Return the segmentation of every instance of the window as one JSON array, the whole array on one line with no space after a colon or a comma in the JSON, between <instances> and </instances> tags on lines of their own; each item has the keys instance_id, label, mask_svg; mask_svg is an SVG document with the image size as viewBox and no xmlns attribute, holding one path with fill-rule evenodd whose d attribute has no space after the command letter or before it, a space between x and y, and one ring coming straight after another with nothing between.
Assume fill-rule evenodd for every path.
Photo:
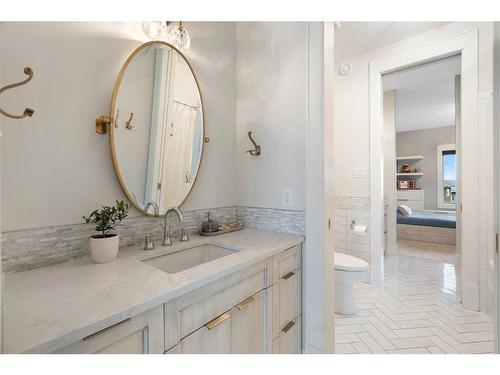
<instances>
[{"instance_id":1,"label":"window","mask_svg":"<svg viewBox=\"0 0 500 375\"><path fill-rule=\"evenodd\" d=\"M438 208L445 208L454 209L456 206L456 168L456 149L454 144L450 144L448 145L441 145L437 146L437 198Z\"/></svg>"}]
</instances>

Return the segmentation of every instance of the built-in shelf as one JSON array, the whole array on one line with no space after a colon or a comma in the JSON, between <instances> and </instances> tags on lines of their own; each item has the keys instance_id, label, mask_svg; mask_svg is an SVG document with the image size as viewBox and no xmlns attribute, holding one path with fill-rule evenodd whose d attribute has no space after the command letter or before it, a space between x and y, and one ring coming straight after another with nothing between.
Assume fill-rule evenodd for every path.
<instances>
[{"instance_id":1,"label":"built-in shelf","mask_svg":"<svg viewBox=\"0 0 500 375\"><path fill-rule=\"evenodd\" d=\"M415 161L422 160L424 157L421 155L416 155L412 156L404 156L396 157L396 161Z\"/></svg>"},{"instance_id":2,"label":"built-in shelf","mask_svg":"<svg viewBox=\"0 0 500 375\"><path fill-rule=\"evenodd\" d=\"M402 178L400 179L407 178L414 178L423 176L424 174L420 172L415 172L411 173L396 173L397 178Z\"/></svg>"}]
</instances>

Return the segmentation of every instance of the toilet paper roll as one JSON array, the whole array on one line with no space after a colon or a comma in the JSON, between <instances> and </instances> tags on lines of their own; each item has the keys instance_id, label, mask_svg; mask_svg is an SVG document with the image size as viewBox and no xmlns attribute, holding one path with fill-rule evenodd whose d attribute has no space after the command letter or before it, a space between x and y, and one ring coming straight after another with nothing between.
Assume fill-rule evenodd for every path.
<instances>
[{"instance_id":1,"label":"toilet paper roll","mask_svg":"<svg viewBox=\"0 0 500 375\"><path fill-rule=\"evenodd\" d=\"M362 236L366 236L368 231L368 229L366 226L362 225L353 225L352 227L352 231L353 231L355 235Z\"/></svg>"}]
</instances>

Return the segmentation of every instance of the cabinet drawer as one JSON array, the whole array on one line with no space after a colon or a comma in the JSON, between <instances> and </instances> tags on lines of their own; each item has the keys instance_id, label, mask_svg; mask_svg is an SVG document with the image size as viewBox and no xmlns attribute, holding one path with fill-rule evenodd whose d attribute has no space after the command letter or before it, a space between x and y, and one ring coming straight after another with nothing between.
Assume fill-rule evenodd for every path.
<instances>
[{"instance_id":1,"label":"cabinet drawer","mask_svg":"<svg viewBox=\"0 0 500 375\"><path fill-rule=\"evenodd\" d=\"M229 354L231 351L231 343L230 339L231 333L231 321L230 312L225 312L220 316L197 330L181 340L179 349L181 354Z\"/></svg>"},{"instance_id":2,"label":"cabinet drawer","mask_svg":"<svg viewBox=\"0 0 500 375\"><path fill-rule=\"evenodd\" d=\"M211 289L210 285L207 290L203 290L189 294L177 300L167 304L166 319L167 336L166 339L166 347L168 348L176 344L182 339L218 316L227 311L237 304L265 288L266 284L267 268L261 266L244 278L236 281L228 285L223 283L218 289Z\"/></svg>"},{"instance_id":3,"label":"cabinet drawer","mask_svg":"<svg viewBox=\"0 0 500 375\"><path fill-rule=\"evenodd\" d=\"M423 190L410 190L398 189L397 192L397 199L399 200L403 200L422 201L423 199Z\"/></svg>"},{"instance_id":4,"label":"cabinet drawer","mask_svg":"<svg viewBox=\"0 0 500 375\"><path fill-rule=\"evenodd\" d=\"M288 249L277 255L273 259L273 283L275 283L282 277L290 272L294 271L301 268L301 249L300 245Z\"/></svg>"},{"instance_id":5,"label":"cabinet drawer","mask_svg":"<svg viewBox=\"0 0 500 375\"><path fill-rule=\"evenodd\" d=\"M164 349L164 341L163 306L159 306L151 310L98 331L90 335L79 341L60 349L53 353L62 354L143 354L152 353L156 354L163 353Z\"/></svg>"},{"instance_id":6,"label":"cabinet drawer","mask_svg":"<svg viewBox=\"0 0 500 375\"><path fill-rule=\"evenodd\" d=\"M266 353L266 321L267 317L266 300L266 290L263 290L255 295L243 301L234 307L231 311L231 353L240 354L261 354Z\"/></svg>"},{"instance_id":7,"label":"cabinet drawer","mask_svg":"<svg viewBox=\"0 0 500 375\"><path fill-rule=\"evenodd\" d=\"M273 354L299 354L302 352L301 347L301 318L300 316L295 319L291 320L280 332L278 337L273 341Z\"/></svg>"},{"instance_id":8,"label":"cabinet drawer","mask_svg":"<svg viewBox=\"0 0 500 375\"><path fill-rule=\"evenodd\" d=\"M301 315L301 270L294 270L282 276L277 283L272 286L273 311L272 328L273 338L276 338L288 323Z\"/></svg>"}]
</instances>

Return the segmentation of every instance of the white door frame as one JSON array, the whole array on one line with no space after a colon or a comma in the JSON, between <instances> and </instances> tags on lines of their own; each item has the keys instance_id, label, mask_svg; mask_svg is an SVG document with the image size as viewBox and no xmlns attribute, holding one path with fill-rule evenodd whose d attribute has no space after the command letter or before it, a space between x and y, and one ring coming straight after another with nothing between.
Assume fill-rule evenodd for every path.
<instances>
[{"instance_id":1,"label":"white door frame","mask_svg":"<svg viewBox=\"0 0 500 375\"><path fill-rule=\"evenodd\" d=\"M498 126L500 122L500 22L494 22L494 69L493 112L494 158L494 176L495 186L499 187L500 179L500 130ZM500 286L500 274L499 270L500 264L498 242L495 246L494 260L495 262L494 274L495 280L494 300L495 320L496 341L496 352L500 354L500 300L499 296ZM497 239L500 232L500 195L497 189L493 189L494 193L495 209L495 213L494 217L496 221L495 226Z\"/></svg>"},{"instance_id":2,"label":"white door frame","mask_svg":"<svg viewBox=\"0 0 500 375\"><path fill-rule=\"evenodd\" d=\"M308 353L334 353L334 252L333 229L328 225L329 219L333 220L334 200L333 177L333 117L334 37L334 24L330 22L310 22L307 27L308 37L308 89L306 144L306 241L303 251L303 295L302 299L303 313L303 352Z\"/></svg>"},{"instance_id":3,"label":"white door frame","mask_svg":"<svg viewBox=\"0 0 500 375\"><path fill-rule=\"evenodd\" d=\"M369 63L370 97L370 209L371 279L372 283L378 285L383 283L384 266L383 217L383 122L382 100L383 96L382 75L405 68L457 54L461 54L462 116L461 139L468 140L461 145L460 159L462 170L461 180L462 227L468 229L460 232L462 248L461 268L462 272L462 303L465 308L479 311L479 265L478 242L478 31L475 29L456 36L413 48L405 52L393 56L380 58Z\"/></svg>"}]
</instances>

